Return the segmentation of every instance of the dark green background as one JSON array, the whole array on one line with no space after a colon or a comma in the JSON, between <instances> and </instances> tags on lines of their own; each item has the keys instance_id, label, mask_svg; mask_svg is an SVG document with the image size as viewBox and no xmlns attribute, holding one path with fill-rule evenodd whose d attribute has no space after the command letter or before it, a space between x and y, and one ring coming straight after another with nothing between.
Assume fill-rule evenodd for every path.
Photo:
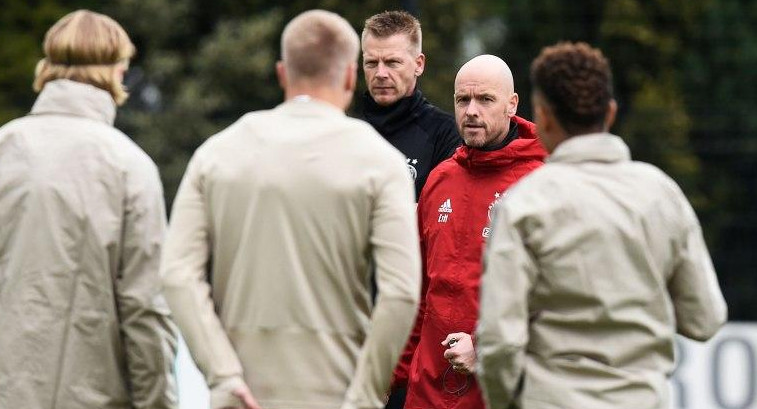
<instances>
[{"instance_id":1,"label":"dark green background","mask_svg":"<svg viewBox=\"0 0 757 409\"><path fill-rule=\"evenodd\" d=\"M124 25L139 49L126 80L133 95L119 113L116 125L136 140L160 166L168 204L171 202L190 155L199 144L249 110L273 107L283 98L275 80L273 67L278 55L279 36L286 20L311 7L333 10L348 18L359 32L365 18L382 10L404 8L421 17L427 68L420 85L430 100L448 111L452 106L453 78L460 65L476 53L493 53L510 63L521 99L519 114L531 119L528 65L542 47L560 40L582 40L602 48L613 64L620 115L613 131L623 136L630 145L635 158L657 164L679 182L699 214L731 312L731 320L756 320L755 296L757 292L757 114L757 2L740 0L670 0L648 1L620 0L500 0L496 1L420 0L409 1L347 0L320 1L190 0L43 1L0 0L0 125L27 112L36 98L30 86L45 31L63 14L81 7L109 14Z\"/></svg>"}]
</instances>

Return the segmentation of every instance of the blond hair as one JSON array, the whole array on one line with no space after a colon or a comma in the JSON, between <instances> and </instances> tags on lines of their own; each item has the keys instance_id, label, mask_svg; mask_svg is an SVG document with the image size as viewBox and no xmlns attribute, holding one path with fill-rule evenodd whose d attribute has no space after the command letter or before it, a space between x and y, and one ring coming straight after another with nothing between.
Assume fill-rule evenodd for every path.
<instances>
[{"instance_id":1,"label":"blond hair","mask_svg":"<svg viewBox=\"0 0 757 409\"><path fill-rule=\"evenodd\" d=\"M421 25L418 19L406 11L385 11L368 18L365 22L361 38L364 43L368 35L379 39L383 39L400 34L407 36L409 40L412 52L419 55L422 51L422 34Z\"/></svg>"},{"instance_id":2,"label":"blond hair","mask_svg":"<svg viewBox=\"0 0 757 409\"><path fill-rule=\"evenodd\" d=\"M359 40L356 32L345 19L334 13L323 10L310 10L299 15L289 22L282 33L281 44L282 59L288 75L294 81L322 81L333 86L339 85L349 64L357 62L359 50Z\"/></svg>"},{"instance_id":3,"label":"blond hair","mask_svg":"<svg viewBox=\"0 0 757 409\"><path fill-rule=\"evenodd\" d=\"M37 63L33 85L34 90L40 92L47 82L59 79L67 79L92 85L107 91L111 94L115 102L120 105L127 99L128 93L116 74L120 64L122 69L134 55L136 50L124 29L113 19L105 15L86 10L77 10L63 17L47 31L43 45L45 57Z\"/></svg>"}]
</instances>

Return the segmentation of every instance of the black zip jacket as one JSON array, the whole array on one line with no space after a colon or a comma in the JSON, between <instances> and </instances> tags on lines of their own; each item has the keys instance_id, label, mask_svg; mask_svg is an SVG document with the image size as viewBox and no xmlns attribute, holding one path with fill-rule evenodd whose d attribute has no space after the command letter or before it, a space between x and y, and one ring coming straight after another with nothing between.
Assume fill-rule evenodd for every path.
<instances>
[{"instance_id":1,"label":"black zip jacket","mask_svg":"<svg viewBox=\"0 0 757 409\"><path fill-rule=\"evenodd\" d=\"M403 98L394 104L385 107L377 105L368 92L364 94L363 119L370 123L383 137L406 156L409 171L415 182L417 200L431 170L441 162L450 157L462 142L457 130L454 117L431 104L424 98L420 90L416 88L411 96Z\"/></svg>"}]
</instances>

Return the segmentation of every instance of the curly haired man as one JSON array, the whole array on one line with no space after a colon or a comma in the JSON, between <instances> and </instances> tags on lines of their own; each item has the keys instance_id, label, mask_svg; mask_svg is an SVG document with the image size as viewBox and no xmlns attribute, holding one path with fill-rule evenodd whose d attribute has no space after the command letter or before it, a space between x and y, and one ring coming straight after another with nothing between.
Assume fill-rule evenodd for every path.
<instances>
[{"instance_id":1,"label":"curly haired man","mask_svg":"<svg viewBox=\"0 0 757 409\"><path fill-rule=\"evenodd\" d=\"M676 333L697 340L708 340L726 320L726 308L695 212L675 182L656 167L631 160L628 147L621 138L608 132L616 113L609 63L600 51L582 43L564 43L545 48L531 66L535 118L540 139L551 154L545 165L521 180L495 208L491 237L485 253L477 343L480 384L488 407L536 409L630 408L669 408L667 377L674 367L674 337Z\"/></svg>"}]
</instances>

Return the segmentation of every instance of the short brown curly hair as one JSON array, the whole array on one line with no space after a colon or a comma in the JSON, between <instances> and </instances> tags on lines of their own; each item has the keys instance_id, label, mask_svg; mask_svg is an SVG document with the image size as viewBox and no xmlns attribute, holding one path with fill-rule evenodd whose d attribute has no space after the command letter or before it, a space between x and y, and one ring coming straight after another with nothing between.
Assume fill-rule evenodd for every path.
<instances>
[{"instance_id":1,"label":"short brown curly hair","mask_svg":"<svg viewBox=\"0 0 757 409\"><path fill-rule=\"evenodd\" d=\"M546 100L563 129L571 135L576 135L593 129L603 124L610 102L613 98L612 75L610 64L601 51L582 42L561 42L553 46L545 47L531 65L530 78L535 91L541 94Z\"/></svg>"}]
</instances>

